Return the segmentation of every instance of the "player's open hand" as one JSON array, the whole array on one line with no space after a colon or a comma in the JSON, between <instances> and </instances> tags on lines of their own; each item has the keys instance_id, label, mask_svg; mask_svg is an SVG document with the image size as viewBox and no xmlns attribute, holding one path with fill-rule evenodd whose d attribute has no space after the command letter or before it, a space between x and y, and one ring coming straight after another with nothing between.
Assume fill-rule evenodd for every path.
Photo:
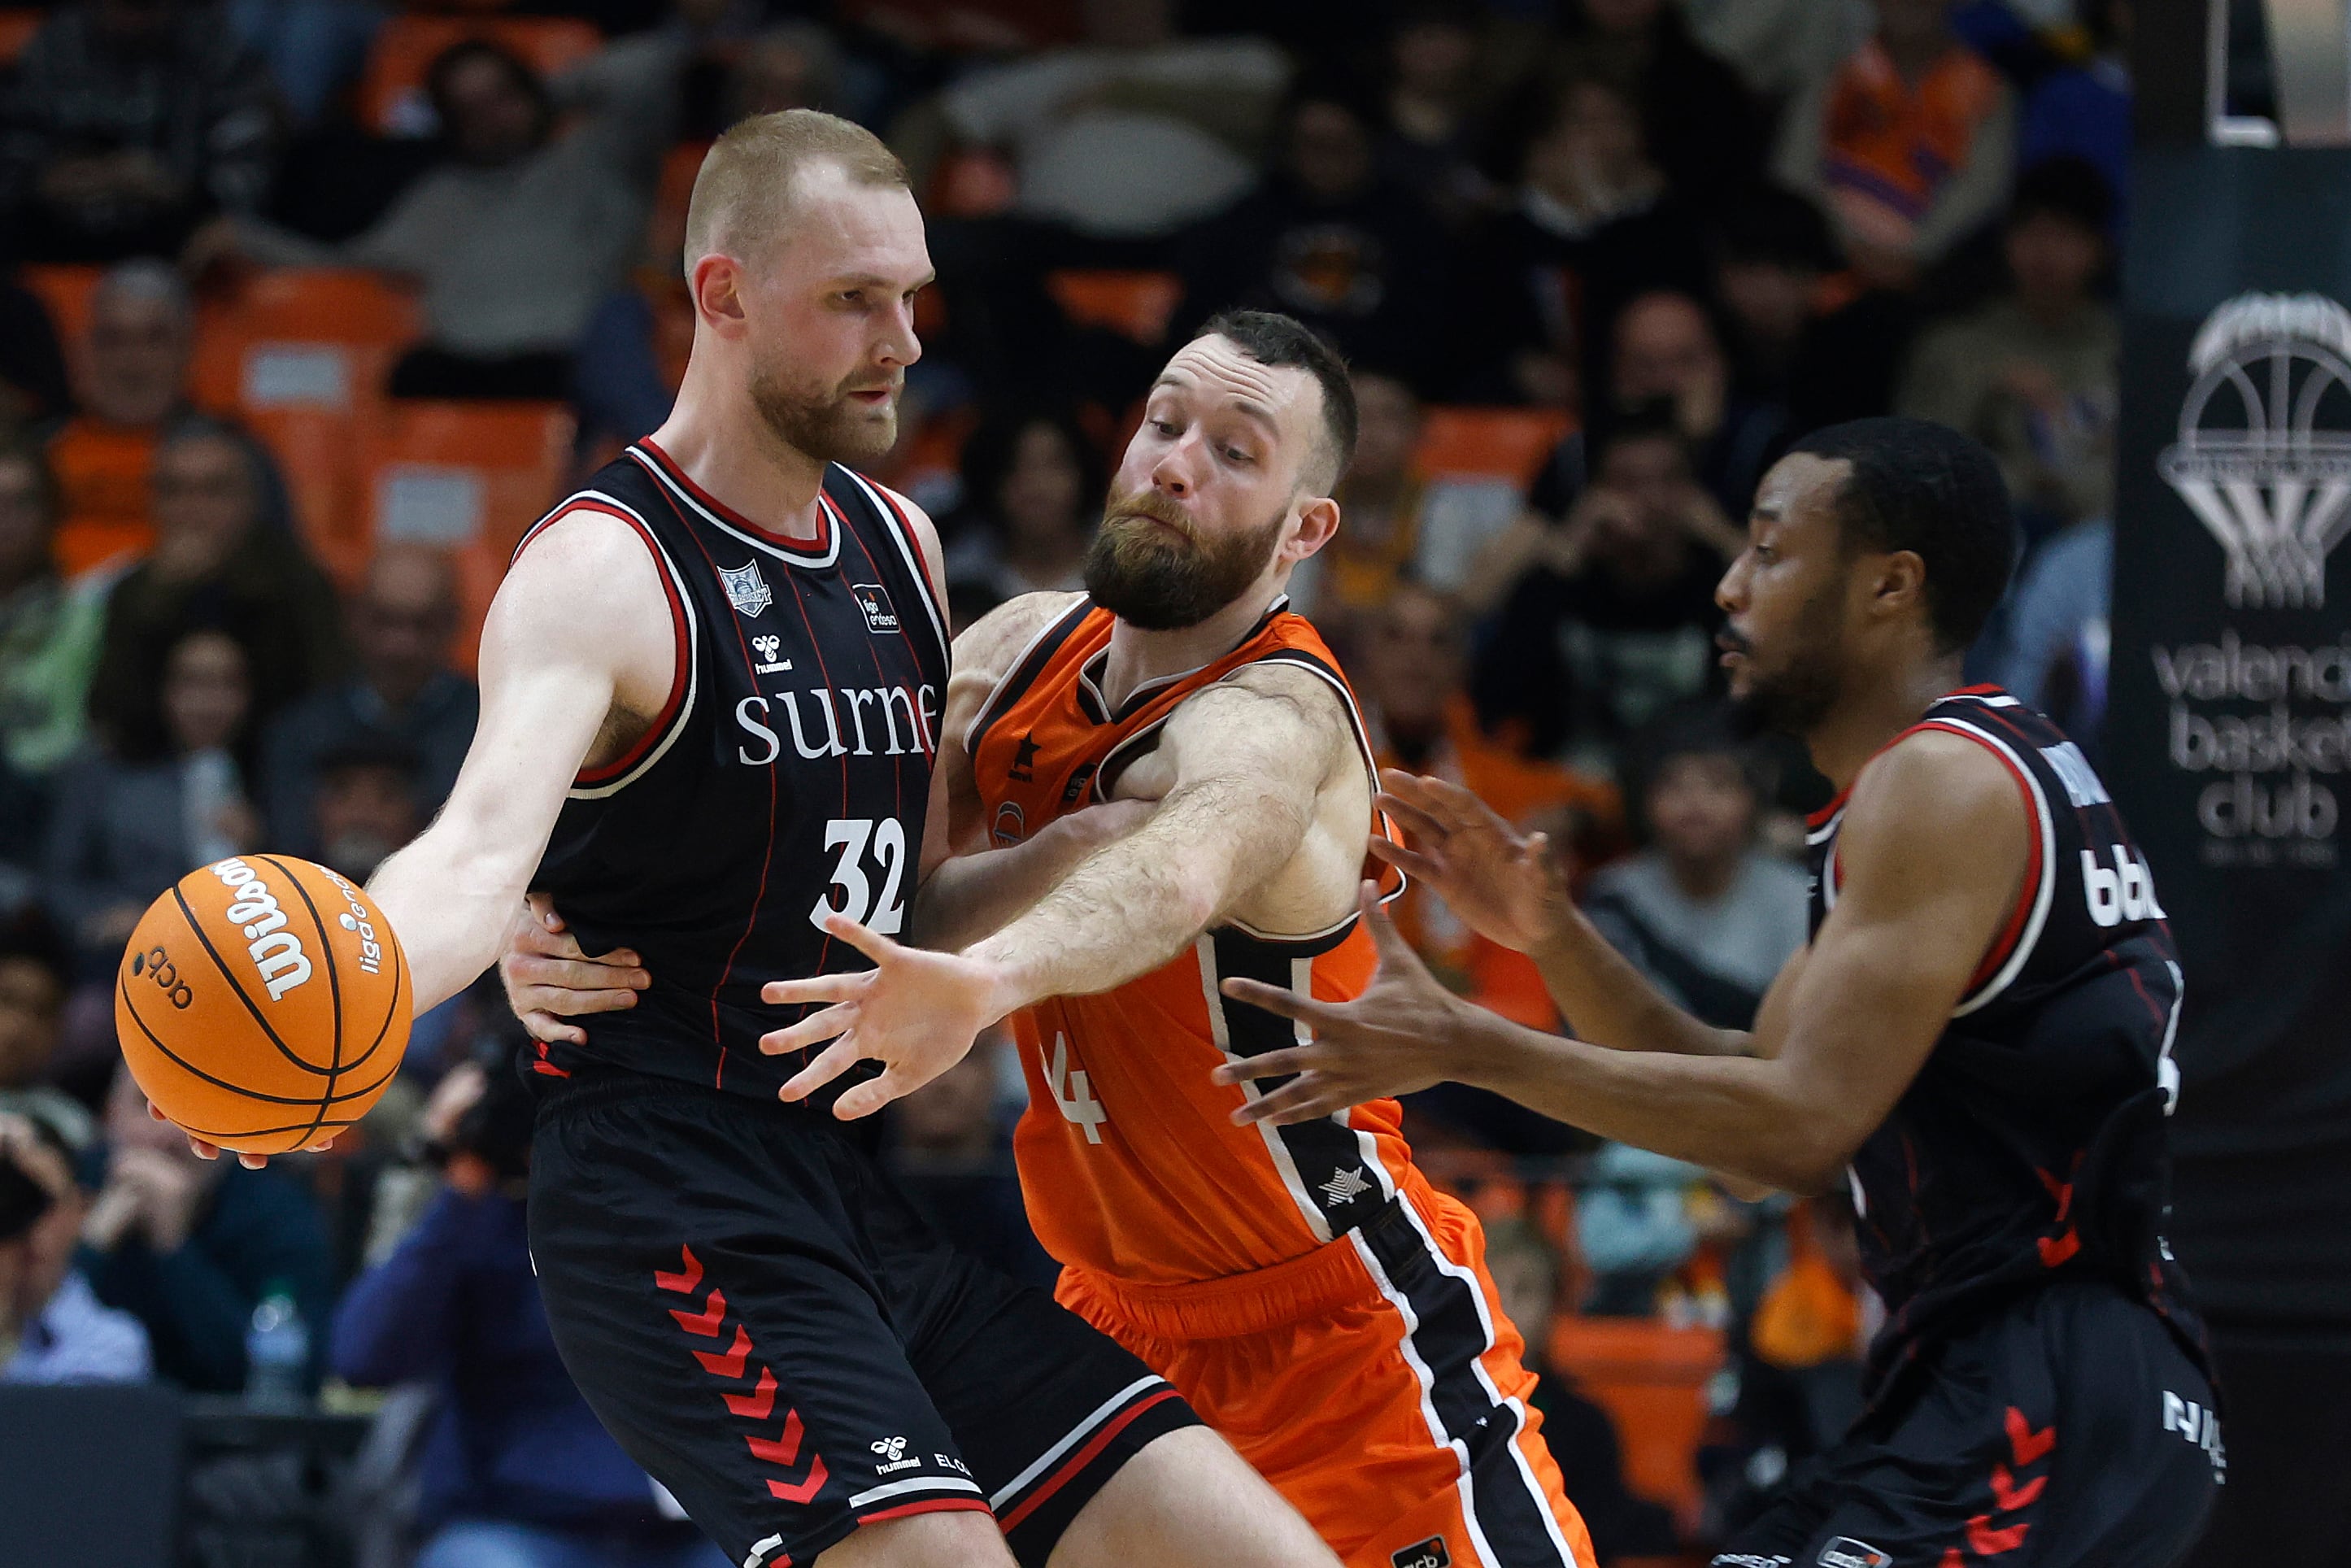
<instances>
[{"instance_id":1,"label":"player's open hand","mask_svg":"<svg viewBox=\"0 0 2351 1568\"><path fill-rule=\"evenodd\" d=\"M1409 841L1401 845L1375 834L1371 845L1374 853L1430 887L1472 928L1497 944L1523 953L1540 946L1564 922L1572 906L1563 871L1544 833L1522 834L1470 791L1442 779L1387 768L1379 776L1383 789L1374 804L1404 828Z\"/></svg>"},{"instance_id":2,"label":"player's open hand","mask_svg":"<svg viewBox=\"0 0 2351 1568\"><path fill-rule=\"evenodd\" d=\"M866 1115L931 1081L964 1057L978 1031L1007 1010L995 1003L998 987L988 967L957 954L904 946L836 912L826 918L822 928L873 961L874 969L768 983L762 990L763 1000L778 1004L829 1004L794 1024L761 1037L760 1051L772 1055L809 1049L829 1040L833 1042L783 1086L779 1095L788 1102L802 1100L864 1059L882 1062L882 1073L842 1092L833 1113L843 1121Z\"/></svg>"},{"instance_id":3,"label":"player's open hand","mask_svg":"<svg viewBox=\"0 0 2351 1568\"><path fill-rule=\"evenodd\" d=\"M530 894L510 930L507 948L500 961L500 976L511 1010L535 1040L549 1043L585 1044L586 1030L568 1019L575 1016L634 1007L637 992L651 984L636 953L622 948L593 958L586 955L546 894Z\"/></svg>"},{"instance_id":4,"label":"player's open hand","mask_svg":"<svg viewBox=\"0 0 2351 1568\"><path fill-rule=\"evenodd\" d=\"M1380 962L1370 985L1355 1000L1342 1004L1325 1002L1254 980L1229 978L1221 987L1227 997L1307 1025L1316 1037L1311 1042L1252 1056L1215 1069L1213 1081L1224 1084L1294 1075L1294 1079L1235 1110L1235 1123L1287 1124L1337 1113L1364 1102L1426 1089L1445 1078L1446 1045L1457 1018L1470 1006L1441 987L1402 937L1379 904L1376 884L1366 881L1360 892L1362 916L1376 942Z\"/></svg>"}]
</instances>

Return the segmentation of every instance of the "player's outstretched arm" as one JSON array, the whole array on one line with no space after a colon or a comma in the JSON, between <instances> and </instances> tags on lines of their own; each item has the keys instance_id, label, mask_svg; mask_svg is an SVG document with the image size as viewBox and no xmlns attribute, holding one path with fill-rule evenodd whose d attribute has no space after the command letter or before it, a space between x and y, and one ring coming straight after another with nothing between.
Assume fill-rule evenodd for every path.
<instances>
[{"instance_id":1,"label":"player's outstretched arm","mask_svg":"<svg viewBox=\"0 0 2351 1568\"><path fill-rule=\"evenodd\" d=\"M1777 1005L1760 1018L1756 1058L1614 1051L1521 1029L1444 992L1380 916L1371 922L1383 953L1374 983L1353 1003L1330 1005L1240 979L1224 983L1228 995L1311 1026L1317 1040L1218 1069L1225 1081L1300 1075L1236 1113L1240 1120L1299 1121L1444 1078L1479 1085L1599 1134L1792 1191L1824 1189L1914 1079L2017 898L2032 846L2024 804L2002 765L1973 742L1929 732L1907 739L1870 766L1856 787L1840 834L1845 877L1838 901Z\"/></svg>"},{"instance_id":2,"label":"player's outstretched arm","mask_svg":"<svg viewBox=\"0 0 2351 1568\"><path fill-rule=\"evenodd\" d=\"M1614 1049L1707 1055L1745 1055L1751 1046L1748 1032L1710 1027L1672 1002L1601 936L1573 903L1563 873L1542 834L1523 835L1468 789L1446 780L1388 768L1377 804L1405 833L1402 843L1374 834L1371 850L1440 895L1460 918L1490 940L1531 956L1558 1009L1581 1039Z\"/></svg>"},{"instance_id":3,"label":"player's outstretched arm","mask_svg":"<svg viewBox=\"0 0 2351 1568\"><path fill-rule=\"evenodd\" d=\"M760 1041L771 1054L835 1042L783 1088L787 1099L809 1094L865 1057L884 1062L883 1075L845 1092L836 1107L841 1117L862 1115L933 1077L962 1055L977 1031L1013 1010L1049 996L1104 991L1164 964L1290 860L1306 838L1322 785L1353 745L1334 695L1311 674L1271 665L1250 668L1187 699L1167 721L1156 755L1169 780L1159 804L1142 826L1090 855L1024 914L960 954L927 953L902 946L837 916L826 927L875 961L873 970L772 983L762 993L769 1002L831 1004Z\"/></svg>"},{"instance_id":4,"label":"player's outstretched arm","mask_svg":"<svg viewBox=\"0 0 2351 1568\"><path fill-rule=\"evenodd\" d=\"M674 643L669 611L650 551L627 524L601 514L580 511L543 528L508 572L490 610L480 650L481 712L474 739L448 802L426 832L382 863L369 888L398 935L413 976L416 1011L421 1012L461 990L499 956L571 782L616 712L658 713L674 673Z\"/></svg>"}]
</instances>

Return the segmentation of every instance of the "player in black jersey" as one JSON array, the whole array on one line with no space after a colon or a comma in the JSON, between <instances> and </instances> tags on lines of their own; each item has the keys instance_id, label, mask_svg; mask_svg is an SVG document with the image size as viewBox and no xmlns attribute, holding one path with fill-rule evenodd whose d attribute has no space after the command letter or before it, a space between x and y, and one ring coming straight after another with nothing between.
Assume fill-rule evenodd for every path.
<instances>
[{"instance_id":1,"label":"player in black jersey","mask_svg":"<svg viewBox=\"0 0 2351 1568\"><path fill-rule=\"evenodd\" d=\"M525 536L484 629L480 727L448 805L429 831L381 867L371 888L404 944L420 1011L458 992L500 956L532 891L557 898L600 969L642 984L633 1006L534 1047L525 1064L541 1096L532 1154L529 1242L551 1326L569 1373L619 1441L743 1568L1189 1565L1337 1568L1308 1527L1153 1371L1041 1292L967 1261L920 1222L872 1156L870 1127L776 1092L805 1060L762 1054L757 1040L780 1020L758 998L764 983L866 966L821 927L830 914L898 930L915 898L1037 896L1129 815L1088 812L961 877L929 876L947 851L931 778L948 660L936 532L913 505L841 465L888 452L905 368L917 357L912 301L931 275L920 216L898 162L868 132L831 116L796 111L748 120L723 136L701 167L689 210L685 265L696 311L695 347L674 414Z\"/></svg>"},{"instance_id":2,"label":"player in black jersey","mask_svg":"<svg viewBox=\"0 0 2351 1568\"><path fill-rule=\"evenodd\" d=\"M1670 1005L1576 913L1547 848L1444 782L1390 773L1382 803L1406 826L1410 848L1382 853L1430 883L1485 935L1531 956L1578 1040L1537 1035L1443 991L1367 900L1384 949L1381 976L1355 1003L1332 1006L1238 979L1228 993L1312 1026L1319 1040L1220 1069L1219 1076L1288 1079L1245 1114L1286 1123L1450 1078L1488 1087L1603 1135L1706 1165L1746 1184L1809 1192L1850 1184L1865 1273L1889 1312L1872 1354L1865 1411L1841 1444L1793 1476L1772 1509L1714 1561L1724 1568L2161 1568L2191 1546L2225 1465L2200 1333L2163 1235L2180 971L2153 879L2095 772L2054 726L1996 688L1961 685L1960 659L2004 590L2013 554L2013 525L1997 465L1976 443L1923 421L1870 420L1827 429L1800 443L1761 484L1745 547L1719 588L1733 699L1761 720L1802 737L1839 794L1812 825L1813 935L1767 993L1751 1034L1713 1030Z\"/></svg>"}]
</instances>

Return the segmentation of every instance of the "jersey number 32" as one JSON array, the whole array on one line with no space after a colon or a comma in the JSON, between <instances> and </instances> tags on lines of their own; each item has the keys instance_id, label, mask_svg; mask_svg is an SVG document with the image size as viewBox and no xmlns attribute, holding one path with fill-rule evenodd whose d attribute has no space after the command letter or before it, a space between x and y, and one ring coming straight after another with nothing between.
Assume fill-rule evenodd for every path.
<instances>
[{"instance_id":1,"label":"jersey number 32","mask_svg":"<svg viewBox=\"0 0 2351 1568\"><path fill-rule=\"evenodd\" d=\"M904 924L901 891L906 868L907 842L904 827L897 819L834 819L826 823L825 848L839 851L830 887L809 912L810 923L821 929L828 916L838 913L880 935L898 936ZM868 874L868 850L875 874ZM878 898L874 891L875 875L881 879Z\"/></svg>"}]
</instances>

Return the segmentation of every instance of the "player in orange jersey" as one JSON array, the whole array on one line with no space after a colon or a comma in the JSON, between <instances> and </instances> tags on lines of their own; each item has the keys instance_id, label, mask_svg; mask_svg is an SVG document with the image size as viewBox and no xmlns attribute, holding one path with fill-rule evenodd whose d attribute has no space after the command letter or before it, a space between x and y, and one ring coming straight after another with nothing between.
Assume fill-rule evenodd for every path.
<instances>
[{"instance_id":1,"label":"player in orange jersey","mask_svg":"<svg viewBox=\"0 0 2351 1568\"><path fill-rule=\"evenodd\" d=\"M1343 365L1289 318L1249 312L1222 316L1176 354L1153 387L1087 564L1088 594L1034 594L1009 602L959 637L940 734L938 777L959 853L924 885L913 908L914 948L834 915L821 924L874 960L871 971L772 984L768 1000L820 1007L761 1042L775 1053L824 1049L782 1091L799 1098L870 1059L881 1071L841 1094L838 1114L860 1116L937 1075L997 1019L1012 1015L1032 1100L1015 1143L1033 1226L1063 1267L1060 1299L1163 1372L1355 1568L1591 1566L1590 1541L1540 1436L1519 1335L1501 1312L1476 1219L1415 1168L1392 1100L1281 1130L1236 1125L1234 1113L1259 1091L1212 1083L1211 1070L1294 1041L1290 1024L1219 994L1227 977L1254 977L1332 1001L1358 995L1375 965L1355 904L1373 815L1372 756L1347 685L1311 624L1285 610L1288 576L1339 527L1330 491L1350 455L1354 410ZM561 1032L609 981L541 931L508 969L517 1009L540 1031ZM998 857L1098 805L1140 821L1043 884L1009 868L1056 857Z\"/></svg>"}]
</instances>

